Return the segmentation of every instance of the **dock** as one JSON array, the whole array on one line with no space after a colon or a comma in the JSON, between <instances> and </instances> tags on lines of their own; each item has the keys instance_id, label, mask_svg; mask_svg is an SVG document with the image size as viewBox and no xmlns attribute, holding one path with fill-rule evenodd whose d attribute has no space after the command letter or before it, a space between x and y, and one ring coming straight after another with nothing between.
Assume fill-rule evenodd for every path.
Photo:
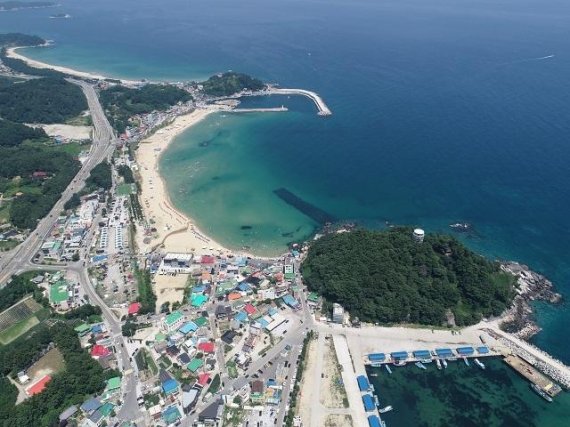
<instances>
[{"instance_id":1,"label":"dock","mask_svg":"<svg viewBox=\"0 0 570 427\"><path fill-rule=\"evenodd\" d=\"M245 113L266 112L287 112L288 108L284 106L280 106L282 107L268 108L235 108L229 111L236 113Z\"/></svg>"},{"instance_id":2,"label":"dock","mask_svg":"<svg viewBox=\"0 0 570 427\"><path fill-rule=\"evenodd\" d=\"M266 94L285 95L299 95L307 97L312 100L315 104L318 110L318 115L323 116L328 116L332 115L332 112L321 97L315 92L307 90L301 89L297 89L279 88L271 87L266 90Z\"/></svg>"},{"instance_id":3,"label":"dock","mask_svg":"<svg viewBox=\"0 0 570 427\"><path fill-rule=\"evenodd\" d=\"M521 375L534 384L550 396L555 397L562 389L549 378L543 374L530 364L521 358L515 355L509 355L503 359L505 362Z\"/></svg>"}]
</instances>

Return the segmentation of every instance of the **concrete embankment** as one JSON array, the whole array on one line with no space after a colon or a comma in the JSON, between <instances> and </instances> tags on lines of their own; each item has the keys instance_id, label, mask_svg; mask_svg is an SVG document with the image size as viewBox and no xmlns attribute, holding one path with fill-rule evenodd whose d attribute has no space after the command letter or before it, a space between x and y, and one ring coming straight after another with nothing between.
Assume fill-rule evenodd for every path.
<instances>
[{"instance_id":1,"label":"concrete embankment","mask_svg":"<svg viewBox=\"0 0 570 427\"><path fill-rule=\"evenodd\" d=\"M301 95L310 98L315 104L318 110L318 114L324 116L332 115L332 112L321 97L315 92L302 89L275 88L273 87L265 91L269 94L284 95Z\"/></svg>"}]
</instances>

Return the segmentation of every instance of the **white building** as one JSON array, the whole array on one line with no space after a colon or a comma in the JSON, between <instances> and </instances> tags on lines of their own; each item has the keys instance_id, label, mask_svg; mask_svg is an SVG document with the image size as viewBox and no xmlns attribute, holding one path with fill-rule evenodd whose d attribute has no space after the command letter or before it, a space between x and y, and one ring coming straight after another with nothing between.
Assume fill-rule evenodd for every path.
<instances>
[{"instance_id":1,"label":"white building","mask_svg":"<svg viewBox=\"0 0 570 427\"><path fill-rule=\"evenodd\" d=\"M425 235L425 233L423 229L417 228L413 230L413 237L415 241L419 243L423 242Z\"/></svg>"},{"instance_id":2,"label":"white building","mask_svg":"<svg viewBox=\"0 0 570 427\"><path fill-rule=\"evenodd\" d=\"M334 302L333 306L332 321L335 323L340 323L340 324L344 323L344 311L343 307L339 304Z\"/></svg>"}]
</instances>

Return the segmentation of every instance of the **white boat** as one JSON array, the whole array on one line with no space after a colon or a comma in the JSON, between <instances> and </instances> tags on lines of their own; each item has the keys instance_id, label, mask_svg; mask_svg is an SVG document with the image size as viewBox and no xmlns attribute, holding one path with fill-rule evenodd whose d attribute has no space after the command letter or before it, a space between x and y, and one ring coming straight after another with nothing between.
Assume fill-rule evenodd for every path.
<instances>
[{"instance_id":1,"label":"white boat","mask_svg":"<svg viewBox=\"0 0 570 427\"><path fill-rule=\"evenodd\" d=\"M438 369L441 370L442 368L441 363L439 359L436 359L436 364Z\"/></svg>"},{"instance_id":2,"label":"white boat","mask_svg":"<svg viewBox=\"0 0 570 427\"><path fill-rule=\"evenodd\" d=\"M379 413L383 414L384 413L389 412L393 410L393 407L390 405L387 406L381 409L379 409Z\"/></svg>"},{"instance_id":3,"label":"white boat","mask_svg":"<svg viewBox=\"0 0 570 427\"><path fill-rule=\"evenodd\" d=\"M466 366L470 366L470 364L467 358L465 357L463 357L463 360Z\"/></svg>"},{"instance_id":4,"label":"white boat","mask_svg":"<svg viewBox=\"0 0 570 427\"><path fill-rule=\"evenodd\" d=\"M426 370L427 368L422 363L418 361L419 362L415 362L415 366L421 369Z\"/></svg>"},{"instance_id":5,"label":"white boat","mask_svg":"<svg viewBox=\"0 0 570 427\"><path fill-rule=\"evenodd\" d=\"M406 365L406 361L402 361L398 360L393 363L394 366L404 366Z\"/></svg>"},{"instance_id":6,"label":"white boat","mask_svg":"<svg viewBox=\"0 0 570 427\"><path fill-rule=\"evenodd\" d=\"M476 365L482 369L485 369L485 367L484 363L483 363L478 360L478 358L475 358L474 361Z\"/></svg>"},{"instance_id":7,"label":"white boat","mask_svg":"<svg viewBox=\"0 0 570 427\"><path fill-rule=\"evenodd\" d=\"M375 373L374 373L369 375L372 377L376 377L379 375Z\"/></svg>"},{"instance_id":8,"label":"white boat","mask_svg":"<svg viewBox=\"0 0 570 427\"><path fill-rule=\"evenodd\" d=\"M425 359L423 359L422 358L421 363L425 364L434 362L433 361L433 359L429 358Z\"/></svg>"},{"instance_id":9,"label":"white boat","mask_svg":"<svg viewBox=\"0 0 570 427\"><path fill-rule=\"evenodd\" d=\"M446 369L448 365L446 359L442 359L442 363L444 368Z\"/></svg>"},{"instance_id":10,"label":"white boat","mask_svg":"<svg viewBox=\"0 0 570 427\"><path fill-rule=\"evenodd\" d=\"M392 374L392 371L388 364L386 364L384 365L386 369L389 374Z\"/></svg>"}]
</instances>

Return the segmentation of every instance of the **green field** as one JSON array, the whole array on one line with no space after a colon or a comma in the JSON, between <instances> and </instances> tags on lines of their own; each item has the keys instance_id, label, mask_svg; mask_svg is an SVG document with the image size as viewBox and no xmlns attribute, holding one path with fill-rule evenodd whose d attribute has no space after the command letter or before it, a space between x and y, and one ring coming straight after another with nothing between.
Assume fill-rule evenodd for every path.
<instances>
[{"instance_id":1,"label":"green field","mask_svg":"<svg viewBox=\"0 0 570 427\"><path fill-rule=\"evenodd\" d=\"M31 329L33 327L40 323L39 322L38 318L34 315L13 325L7 329L0 333L0 344L4 345L8 344Z\"/></svg>"},{"instance_id":2,"label":"green field","mask_svg":"<svg viewBox=\"0 0 570 427\"><path fill-rule=\"evenodd\" d=\"M136 193L136 186L133 184L122 184L117 187L117 191L118 195L124 196Z\"/></svg>"},{"instance_id":3,"label":"green field","mask_svg":"<svg viewBox=\"0 0 570 427\"><path fill-rule=\"evenodd\" d=\"M75 157L79 156L79 154L83 151L88 151L90 146L90 144L82 144L74 142L70 143L57 145L53 145L52 147L57 150L63 152L65 152Z\"/></svg>"}]
</instances>

